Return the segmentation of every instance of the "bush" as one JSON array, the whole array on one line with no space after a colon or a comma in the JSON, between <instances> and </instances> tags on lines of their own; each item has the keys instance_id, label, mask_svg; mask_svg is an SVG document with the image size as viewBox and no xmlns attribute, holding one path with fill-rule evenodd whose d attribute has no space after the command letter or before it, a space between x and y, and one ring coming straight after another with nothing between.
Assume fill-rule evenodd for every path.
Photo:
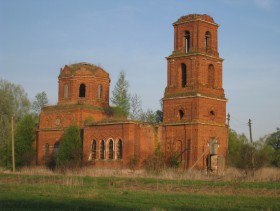
<instances>
[{"instance_id":1,"label":"bush","mask_svg":"<svg viewBox=\"0 0 280 211\"><path fill-rule=\"evenodd\" d=\"M129 162L129 169L130 169L134 171L136 168L138 164L139 160L137 156L131 156Z\"/></svg>"},{"instance_id":2,"label":"bush","mask_svg":"<svg viewBox=\"0 0 280 211\"><path fill-rule=\"evenodd\" d=\"M73 168L80 167L82 163L82 151L83 153L82 144L82 140L80 134L80 129L76 126L69 126L66 130L62 136L62 140L59 146L56 158L56 163L57 167L64 168Z\"/></svg>"},{"instance_id":3,"label":"bush","mask_svg":"<svg viewBox=\"0 0 280 211\"><path fill-rule=\"evenodd\" d=\"M174 168L178 168L180 166L181 162L180 158L181 156L180 152L172 151L172 153L171 151L167 157L166 162L167 167Z\"/></svg>"},{"instance_id":4,"label":"bush","mask_svg":"<svg viewBox=\"0 0 280 211\"><path fill-rule=\"evenodd\" d=\"M161 147L159 144L156 149L154 154L149 156L144 162L144 166L145 170L149 173L157 174L161 173L165 166L165 162L164 155L161 149Z\"/></svg>"}]
</instances>

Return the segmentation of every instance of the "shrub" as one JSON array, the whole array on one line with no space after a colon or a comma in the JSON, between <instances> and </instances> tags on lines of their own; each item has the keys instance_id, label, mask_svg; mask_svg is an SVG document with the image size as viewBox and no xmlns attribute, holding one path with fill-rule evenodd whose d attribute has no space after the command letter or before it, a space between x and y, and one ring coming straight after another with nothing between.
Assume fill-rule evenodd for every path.
<instances>
[{"instance_id":1,"label":"shrub","mask_svg":"<svg viewBox=\"0 0 280 211\"><path fill-rule=\"evenodd\" d=\"M164 155L161 149L161 147L158 143L157 149L156 147L154 154L150 155L144 162L144 166L145 170L149 173L157 174L161 173L165 166L165 162Z\"/></svg>"},{"instance_id":2,"label":"shrub","mask_svg":"<svg viewBox=\"0 0 280 211\"><path fill-rule=\"evenodd\" d=\"M138 164L139 160L137 156L132 156L131 158L130 156L129 165L129 169L133 170L133 172L136 168Z\"/></svg>"},{"instance_id":3,"label":"shrub","mask_svg":"<svg viewBox=\"0 0 280 211\"><path fill-rule=\"evenodd\" d=\"M82 140L80 134L80 129L76 126L69 126L66 130L62 136L62 140L59 146L56 158L56 163L57 167L64 168L69 168L69 167L73 168L81 166L82 162L82 151L83 153L82 144Z\"/></svg>"},{"instance_id":4,"label":"shrub","mask_svg":"<svg viewBox=\"0 0 280 211\"><path fill-rule=\"evenodd\" d=\"M178 168L180 166L181 162L180 158L181 156L180 152L172 151L172 153L171 151L167 157L166 162L167 167L174 168Z\"/></svg>"}]
</instances>

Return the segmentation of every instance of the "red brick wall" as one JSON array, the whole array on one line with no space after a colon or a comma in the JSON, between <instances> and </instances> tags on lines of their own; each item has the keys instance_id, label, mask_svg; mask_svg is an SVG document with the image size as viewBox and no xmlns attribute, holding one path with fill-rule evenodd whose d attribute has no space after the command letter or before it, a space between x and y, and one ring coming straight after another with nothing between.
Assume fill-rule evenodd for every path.
<instances>
[{"instance_id":1,"label":"red brick wall","mask_svg":"<svg viewBox=\"0 0 280 211\"><path fill-rule=\"evenodd\" d=\"M37 163L40 164L45 164L45 148L46 144L49 144L49 156L51 157L53 155L54 145L56 142L60 142L61 141L61 137L64 131L62 130L46 130L44 131L42 130L38 132L37 151Z\"/></svg>"},{"instance_id":2,"label":"red brick wall","mask_svg":"<svg viewBox=\"0 0 280 211\"><path fill-rule=\"evenodd\" d=\"M214 123L225 124L226 118L226 100L206 97L199 96L201 97L189 96L191 97L163 98L163 122L175 123L176 122L186 122L190 123L191 121L200 122ZM182 118L180 118L180 109L184 114Z\"/></svg>"},{"instance_id":3,"label":"red brick wall","mask_svg":"<svg viewBox=\"0 0 280 211\"><path fill-rule=\"evenodd\" d=\"M134 123L132 122L120 122L118 123L111 123L95 125L85 127L84 132L84 143L83 147L84 154L83 156L84 162L98 167L123 168L128 168L130 162L132 158L138 159L137 168L141 167L143 163L147 156L153 153L155 148L154 131L154 127L150 125ZM123 143L123 155L122 159L118 160L116 156L117 146L117 142L120 138ZM97 143L97 152L95 160L91 159L91 146L94 139ZM106 142L105 159L100 159L100 145L102 139ZM114 158L109 160L109 142L111 138L114 142Z\"/></svg>"}]
</instances>

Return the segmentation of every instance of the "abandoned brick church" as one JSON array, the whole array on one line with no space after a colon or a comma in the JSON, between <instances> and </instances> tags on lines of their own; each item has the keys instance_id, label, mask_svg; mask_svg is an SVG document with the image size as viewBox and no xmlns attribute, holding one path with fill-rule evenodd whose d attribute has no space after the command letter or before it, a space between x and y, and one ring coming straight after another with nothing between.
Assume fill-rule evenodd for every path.
<instances>
[{"instance_id":1,"label":"abandoned brick church","mask_svg":"<svg viewBox=\"0 0 280 211\"><path fill-rule=\"evenodd\" d=\"M190 168L207 169L220 172L224 171L226 162L227 140L226 109L226 102L222 82L222 67L223 59L219 57L218 48L218 37L217 33L219 25L214 22L213 18L207 15L192 14L181 17L174 24L174 50L171 55L167 57L167 83L163 99L163 122L156 124L151 124L123 119L118 121L108 114L110 82L109 73L100 67L89 63L81 63L66 65L60 72L58 79L58 105L43 107L40 116L40 123L37 138L37 163L42 165L56 153L62 134L67 126L76 125L80 126L83 143L83 162L94 167L115 168L127 168L132 158L138 158L137 167L141 168L145 159L155 151L159 144L166 158L172 151L176 151L181 161L182 168L186 169Z\"/></svg>"}]
</instances>

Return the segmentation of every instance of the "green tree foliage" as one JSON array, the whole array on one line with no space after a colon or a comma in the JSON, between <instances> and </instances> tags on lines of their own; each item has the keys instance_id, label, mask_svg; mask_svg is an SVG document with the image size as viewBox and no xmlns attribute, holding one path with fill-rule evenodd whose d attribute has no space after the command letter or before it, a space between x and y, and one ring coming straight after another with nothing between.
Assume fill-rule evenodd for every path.
<instances>
[{"instance_id":1,"label":"green tree foliage","mask_svg":"<svg viewBox=\"0 0 280 211\"><path fill-rule=\"evenodd\" d=\"M48 104L48 100L46 92L42 91L44 92L37 93L35 97L36 99L32 104L31 108L32 108L33 111L37 114L39 114L41 110L44 106Z\"/></svg>"},{"instance_id":2,"label":"green tree foliage","mask_svg":"<svg viewBox=\"0 0 280 211\"><path fill-rule=\"evenodd\" d=\"M156 112L152 111L154 110L148 109L147 111L142 113L140 117L141 121L151 123L156 123L157 121L157 116Z\"/></svg>"},{"instance_id":3,"label":"green tree foliage","mask_svg":"<svg viewBox=\"0 0 280 211\"><path fill-rule=\"evenodd\" d=\"M241 149L245 143L249 142L244 134L240 135L237 134L234 130L230 129L229 134L228 150L227 161L229 166L239 167L242 163L243 162L240 155Z\"/></svg>"},{"instance_id":4,"label":"green tree foliage","mask_svg":"<svg viewBox=\"0 0 280 211\"><path fill-rule=\"evenodd\" d=\"M30 114L27 114L19 121L15 129L15 156L16 166L20 166L29 165L34 161L35 149L35 143L34 143L36 135L36 125L37 119L34 115Z\"/></svg>"},{"instance_id":5,"label":"green tree foliage","mask_svg":"<svg viewBox=\"0 0 280 211\"><path fill-rule=\"evenodd\" d=\"M228 165L231 166L242 169L247 173L253 170L255 170L264 166L271 166L280 167L280 153L279 149L280 143L280 131L278 128L276 132L259 139L260 140L250 143L244 134L238 135L234 130L230 129L229 135L228 152L228 158L227 156Z\"/></svg>"},{"instance_id":6,"label":"green tree foliage","mask_svg":"<svg viewBox=\"0 0 280 211\"><path fill-rule=\"evenodd\" d=\"M22 117L30 111L30 102L25 91L22 86L14 84L2 79L0 79L0 90L2 90L2 95L4 92L4 95L9 96L6 98L10 100L8 101L6 101L12 109L12 113L14 114L16 123L21 117ZM1 106L1 114L3 110L2 111L3 108ZM0 103L0 105L3 105L3 103ZM3 100L1 99L0 99L1 101Z\"/></svg>"},{"instance_id":7,"label":"green tree foliage","mask_svg":"<svg viewBox=\"0 0 280 211\"><path fill-rule=\"evenodd\" d=\"M276 132L273 133L267 136L266 135L265 141L266 145L272 148L271 159L271 163L273 166L280 167L280 129L278 128L277 128Z\"/></svg>"},{"instance_id":8,"label":"green tree foliage","mask_svg":"<svg viewBox=\"0 0 280 211\"><path fill-rule=\"evenodd\" d=\"M163 121L163 114L162 110L157 110L156 113L156 122L158 123Z\"/></svg>"},{"instance_id":9,"label":"green tree foliage","mask_svg":"<svg viewBox=\"0 0 280 211\"><path fill-rule=\"evenodd\" d=\"M23 88L19 85L14 84L0 78L0 166L7 166L8 162L8 157L9 153L8 152L9 148L8 147L11 140L11 118L13 114L16 126L21 118L29 112L30 108L30 103L27 97L27 95Z\"/></svg>"},{"instance_id":10,"label":"green tree foliage","mask_svg":"<svg viewBox=\"0 0 280 211\"><path fill-rule=\"evenodd\" d=\"M67 167L65 168L74 167L78 167L81 165L82 159L82 151L83 153L82 144L82 140L80 135L80 131L79 127L75 126L69 126L66 130L62 136L62 140L59 146L56 157L56 163L58 167Z\"/></svg>"},{"instance_id":11,"label":"green tree foliage","mask_svg":"<svg viewBox=\"0 0 280 211\"><path fill-rule=\"evenodd\" d=\"M5 91L0 89L0 165L2 166L6 166L7 164L8 145L11 135L11 121L10 117L11 117L13 111L12 108L12 99L11 95L7 94Z\"/></svg>"},{"instance_id":12,"label":"green tree foliage","mask_svg":"<svg viewBox=\"0 0 280 211\"><path fill-rule=\"evenodd\" d=\"M121 71L117 82L112 92L112 96L111 101L115 106L119 107L125 116L127 116L129 115L130 107L130 95L128 91L129 84L125 77L125 75L124 71Z\"/></svg>"}]
</instances>

